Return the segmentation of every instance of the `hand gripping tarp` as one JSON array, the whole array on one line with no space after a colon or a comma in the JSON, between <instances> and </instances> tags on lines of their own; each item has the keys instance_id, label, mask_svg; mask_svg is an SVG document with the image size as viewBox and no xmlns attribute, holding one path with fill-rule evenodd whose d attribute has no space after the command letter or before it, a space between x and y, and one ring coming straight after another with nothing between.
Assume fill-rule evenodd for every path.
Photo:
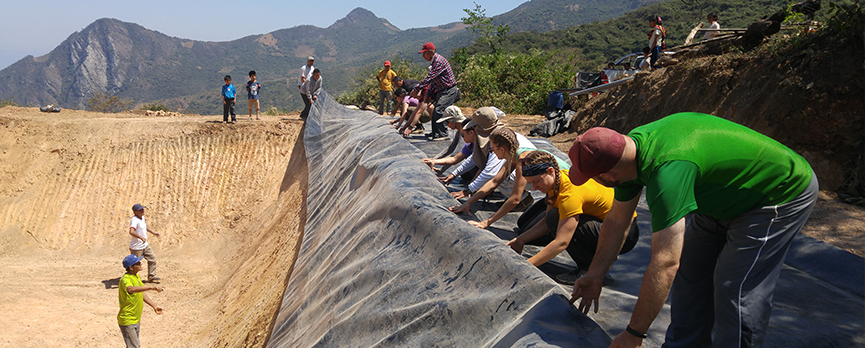
<instances>
[{"instance_id":1,"label":"hand gripping tarp","mask_svg":"<svg viewBox=\"0 0 865 348\"><path fill-rule=\"evenodd\" d=\"M608 347L611 338L599 326L568 303L565 291L489 232L470 225L445 208L457 203L420 160L424 155L397 134L382 117L372 112L351 110L337 103L324 93L316 102L305 127L304 142L309 168L307 220L299 256L286 289L268 347Z\"/></svg>"}]
</instances>

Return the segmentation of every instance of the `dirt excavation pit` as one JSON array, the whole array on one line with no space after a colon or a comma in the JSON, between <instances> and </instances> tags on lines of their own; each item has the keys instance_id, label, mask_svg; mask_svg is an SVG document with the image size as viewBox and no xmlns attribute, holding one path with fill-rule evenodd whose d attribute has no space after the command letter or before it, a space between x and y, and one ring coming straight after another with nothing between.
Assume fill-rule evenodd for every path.
<instances>
[{"instance_id":1,"label":"dirt excavation pit","mask_svg":"<svg viewBox=\"0 0 865 348\"><path fill-rule=\"evenodd\" d=\"M262 346L266 342L297 252L305 218L304 202L307 174L300 167L287 170L302 124L297 115L273 117L264 115L261 121L248 121L243 116L236 125L222 124L219 116L148 117L135 114L103 114L72 110L47 115L34 108L7 107L0 109L0 223L0 313L0 347L116 347L123 344L116 320L118 308L118 281L124 271L119 261L128 254L130 209L135 202L148 206L145 215L148 227L162 234L149 240L158 258L158 273L166 290L161 293L149 292L149 296L165 310L159 317L145 304L140 337L144 346L175 347L219 347Z\"/></svg>"}]
</instances>

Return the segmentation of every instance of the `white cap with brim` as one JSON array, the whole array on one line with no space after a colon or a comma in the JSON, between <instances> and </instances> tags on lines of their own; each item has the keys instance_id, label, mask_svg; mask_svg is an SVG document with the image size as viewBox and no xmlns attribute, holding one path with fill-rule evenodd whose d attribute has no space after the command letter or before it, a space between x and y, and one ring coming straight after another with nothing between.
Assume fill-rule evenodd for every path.
<instances>
[{"instance_id":1,"label":"white cap with brim","mask_svg":"<svg viewBox=\"0 0 865 348\"><path fill-rule=\"evenodd\" d=\"M454 105L452 105L445 109L443 117L438 120L437 123L443 123L448 121L457 123L461 124L466 118L462 113L461 109Z\"/></svg>"}]
</instances>

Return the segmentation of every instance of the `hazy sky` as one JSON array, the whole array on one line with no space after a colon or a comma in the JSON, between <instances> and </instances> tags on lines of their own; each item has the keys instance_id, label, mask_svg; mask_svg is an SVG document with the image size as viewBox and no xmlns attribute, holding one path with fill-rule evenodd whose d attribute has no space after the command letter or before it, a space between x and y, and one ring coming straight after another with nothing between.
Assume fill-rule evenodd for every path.
<instances>
[{"instance_id":1,"label":"hazy sky","mask_svg":"<svg viewBox=\"0 0 865 348\"><path fill-rule=\"evenodd\" d=\"M251 0L247 1L199 0L104 1L96 0L71 1L67 0L2 0L3 19L0 23L0 70L28 55L40 56L48 53L75 31L80 31L95 20L106 17L134 23L170 36L203 41L228 41L255 34L260 34L301 25L312 25L323 28L342 18L355 8L362 7L389 21L401 29L427 27L458 21L465 15L462 8L474 9L474 3L469 0L398 1L357 1L339 0L291 1ZM510 10L527 0L476 0L490 17Z\"/></svg>"}]
</instances>

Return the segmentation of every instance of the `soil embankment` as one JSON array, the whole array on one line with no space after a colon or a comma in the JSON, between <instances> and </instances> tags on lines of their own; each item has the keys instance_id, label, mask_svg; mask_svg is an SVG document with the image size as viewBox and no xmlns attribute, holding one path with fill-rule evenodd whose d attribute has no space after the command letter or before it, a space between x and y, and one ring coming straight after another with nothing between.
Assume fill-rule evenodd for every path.
<instances>
[{"instance_id":1,"label":"soil embankment","mask_svg":"<svg viewBox=\"0 0 865 348\"><path fill-rule=\"evenodd\" d=\"M169 347L264 346L296 254L305 219L305 172L286 170L302 125L298 118L264 117L263 121L227 125L215 122L221 117L146 117L134 114L102 114L71 110L46 115L33 108L6 107L0 110L0 270L0 312L0 347L113 347L123 343L116 323L118 278L124 273L119 261L128 253L130 208L136 202L148 206L145 216L150 228L162 234L150 240L158 259L164 293L151 292L149 296L166 310L159 317L145 305L140 336L144 345Z\"/></svg>"}]
</instances>

